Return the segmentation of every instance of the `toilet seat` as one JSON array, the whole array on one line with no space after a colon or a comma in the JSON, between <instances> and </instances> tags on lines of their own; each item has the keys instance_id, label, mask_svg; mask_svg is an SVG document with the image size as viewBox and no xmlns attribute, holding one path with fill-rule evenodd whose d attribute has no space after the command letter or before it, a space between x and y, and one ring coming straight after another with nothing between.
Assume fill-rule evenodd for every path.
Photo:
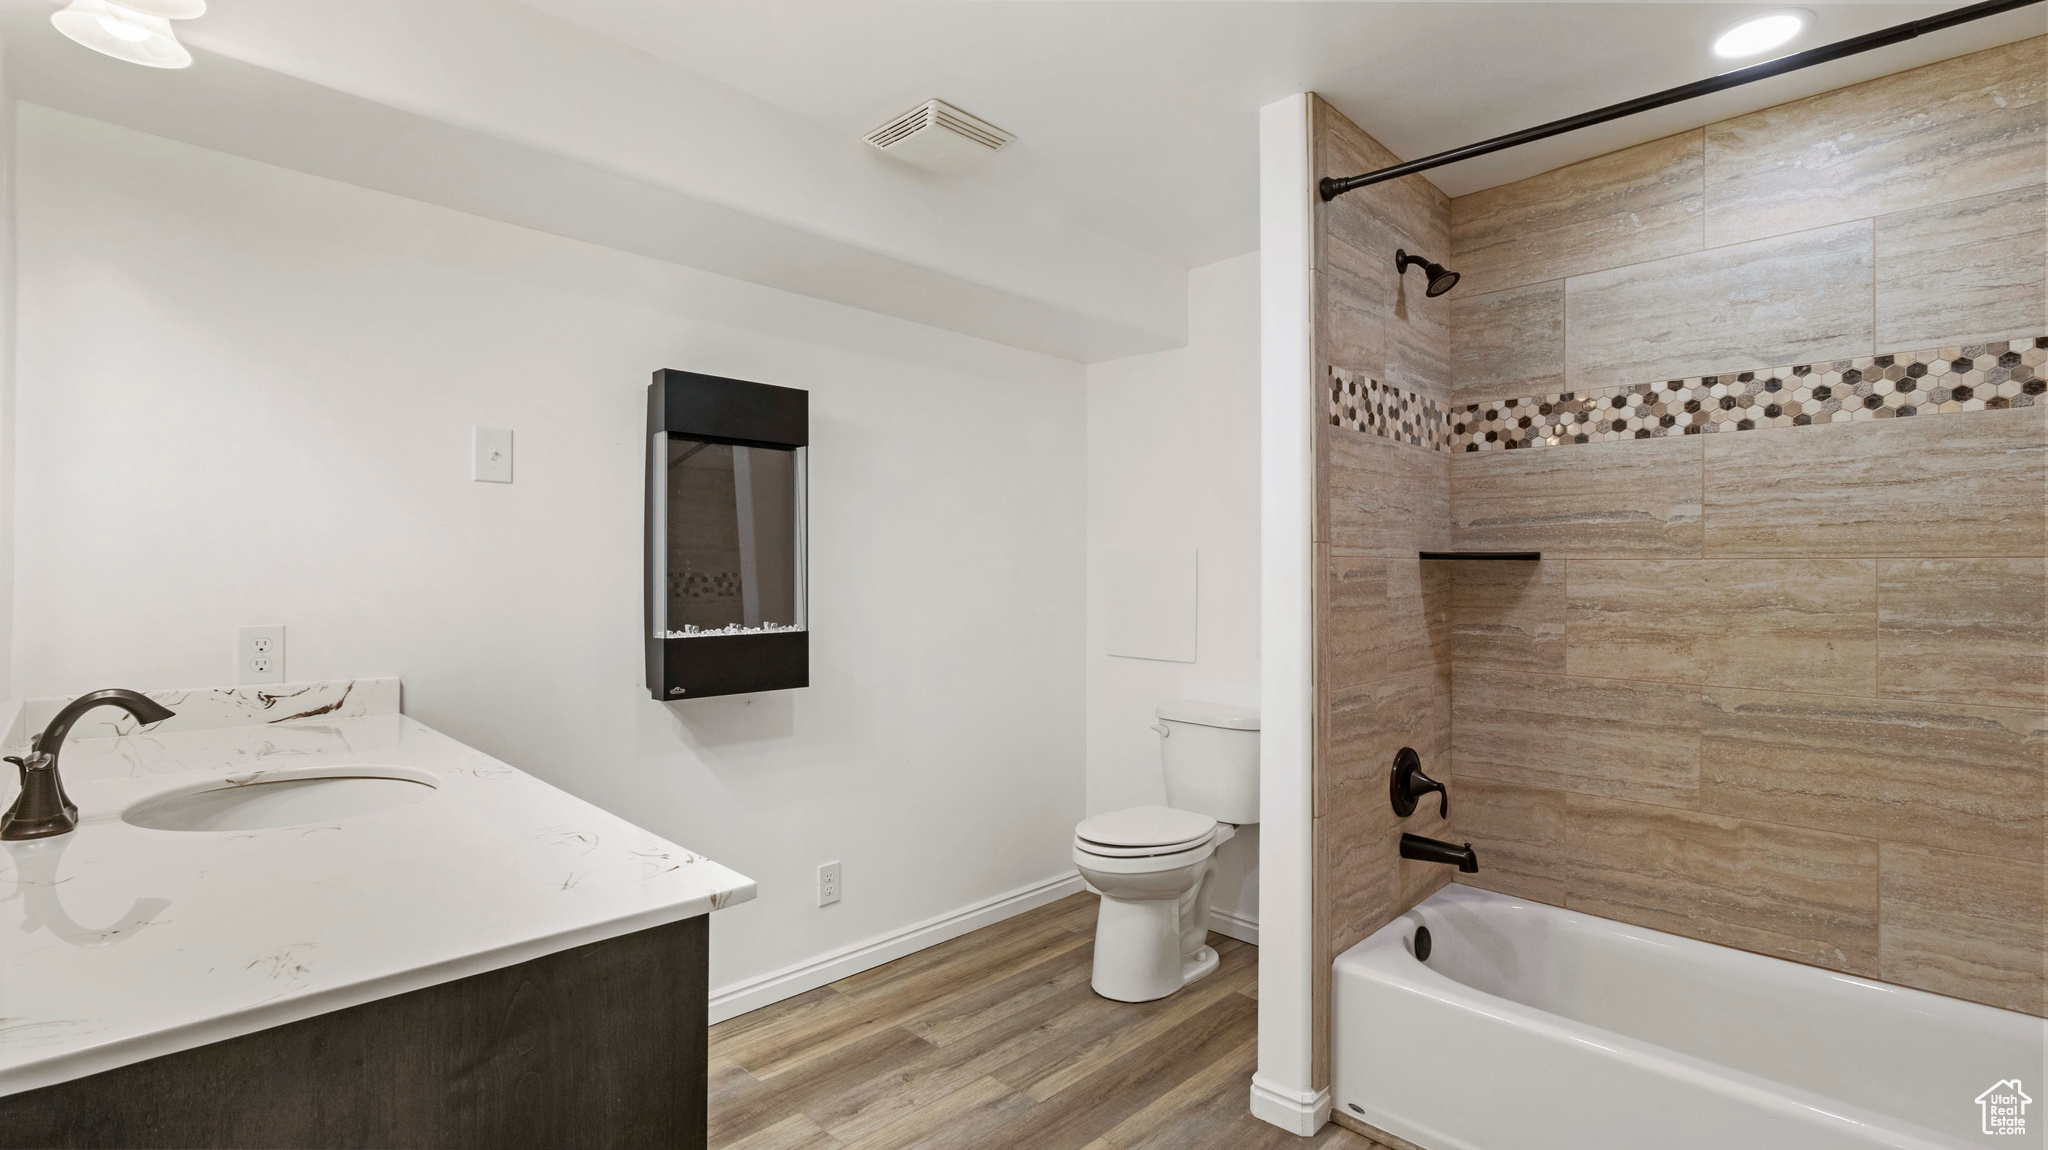
<instances>
[{"instance_id":1,"label":"toilet seat","mask_svg":"<svg viewBox=\"0 0 2048 1150\"><path fill-rule=\"evenodd\" d=\"M1215 818L1188 811L1152 804L1109 812L1086 819L1076 827L1075 848L1098 857L1123 858L1166 855L1192 850L1209 842L1219 824Z\"/></svg>"},{"instance_id":2,"label":"toilet seat","mask_svg":"<svg viewBox=\"0 0 2048 1150\"><path fill-rule=\"evenodd\" d=\"M1141 847L1113 847L1095 843L1077 837L1074 846L1076 850L1098 858L1137 858L1162 857L1187 852L1209 844L1213 835L1205 835L1200 838L1179 844Z\"/></svg>"},{"instance_id":3,"label":"toilet seat","mask_svg":"<svg viewBox=\"0 0 2048 1150\"><path fill-rule=\"evenodd\" d=\"M1212 839L1205 839L1190 846L1161 853L1109 855L1097 854L1084 843L1076 840L1073 856L1077 866L1106 874L1133 876L1163 874L1177 870L1199 868L1214 852L1217 845Z\"/></svg>"}]
</instances>

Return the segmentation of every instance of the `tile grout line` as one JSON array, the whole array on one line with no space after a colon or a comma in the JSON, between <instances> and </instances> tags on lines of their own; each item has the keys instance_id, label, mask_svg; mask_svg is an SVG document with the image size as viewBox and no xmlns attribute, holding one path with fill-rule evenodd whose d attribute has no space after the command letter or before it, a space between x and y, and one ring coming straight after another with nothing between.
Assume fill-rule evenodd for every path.
<instances>
[{"instance_id":1,"label":"tile grout line","mask_svg":"<svg viewBox=\"0 0 2048 1150\"><path fill-rule=\"evenodd\" d=\"M1708 150L1708 125L1703 125L1699 128L1700 136L1700 193L1701 197L1700 218L1700 251L1703 253L1709 249L1707 243L1709 207L1708 178L1709 161Z\"/></svg>"},{"instance_id":2,"label":"tile grout line","mask_svg":"<svg viewBox=\"0 0 2048 1150\"><path fill-rule=\"evenodd\" d=\"M1871 301L1871 357L1878 355L1878 299L1880 278L1878 267L1877 236L1877 216L1873 215L1869 219L1871 234L1871 268L1870 279Z\"/></svg>"}]
</instances>

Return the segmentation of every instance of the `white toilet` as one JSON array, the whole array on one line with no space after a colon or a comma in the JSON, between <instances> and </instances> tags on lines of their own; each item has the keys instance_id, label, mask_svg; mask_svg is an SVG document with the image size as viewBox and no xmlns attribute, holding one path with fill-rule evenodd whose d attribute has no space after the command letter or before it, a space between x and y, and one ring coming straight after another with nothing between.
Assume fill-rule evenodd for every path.
<instances>
[{"instance_id":1,"label":"white toilet","mask_svg":"<svg viewBox=\"0 0 2048 1150\"><path fill-rule=\"evenodd\" d=\"M1205 940L1215 872L1214 852L1242 825L1259 821L1259 719L1254 708L1177 700L1158 707L1162 765L1169 806L1147 805L1107 813L1084 820L1076 828L1073 857L1082 876L1101 894L1091 986L1104 997L1133 1003L1161 998L1216 970L1219 958Z\"/></svg>"}]
</instances>

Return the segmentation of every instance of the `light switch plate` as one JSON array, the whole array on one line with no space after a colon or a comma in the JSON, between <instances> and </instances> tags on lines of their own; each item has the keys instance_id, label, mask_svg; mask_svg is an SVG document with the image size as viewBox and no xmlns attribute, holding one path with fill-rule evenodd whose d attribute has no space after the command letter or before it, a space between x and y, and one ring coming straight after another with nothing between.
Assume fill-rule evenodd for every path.
<instances>
[{"instance_id":1,"label":"light switch plate","mask_svg":"<svg viewBox=\"0 0 2048 1150\"><path fill-rule=\"evenodd\" d=\"M285 626L278 625L246 626L237 629L236 648L236 685L255 685L285 682Z\"/></svg>"},{"instance_id":2,"label":"light switch plate","mask_svg":"<svg viewBox=\"0 0 2048 1150\"><path fill-rule=\"evenodd\" d=\"M473 432L473 450L472 479L479 482L511 483L513 479L513 432L509 429L474 427Z\"/></svg>"}]
</instances>

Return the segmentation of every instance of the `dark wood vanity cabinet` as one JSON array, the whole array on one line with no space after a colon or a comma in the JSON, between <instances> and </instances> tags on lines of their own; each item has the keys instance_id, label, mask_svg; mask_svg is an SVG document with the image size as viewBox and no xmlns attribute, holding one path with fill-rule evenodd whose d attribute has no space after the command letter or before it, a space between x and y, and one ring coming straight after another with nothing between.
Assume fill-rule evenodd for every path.
<instances>
[{"instance_id":1,"label":"dark wood vanity cabinet","mask_svg":"<svg viewBox=\"0 0 2048 1150\"><path fill-rule=\"evenodd\" d=\"M701 916L0 1099L0 1148L402 1148L700 1150L706 1145L708 916Z\"/></svg>"}]
</instances>

